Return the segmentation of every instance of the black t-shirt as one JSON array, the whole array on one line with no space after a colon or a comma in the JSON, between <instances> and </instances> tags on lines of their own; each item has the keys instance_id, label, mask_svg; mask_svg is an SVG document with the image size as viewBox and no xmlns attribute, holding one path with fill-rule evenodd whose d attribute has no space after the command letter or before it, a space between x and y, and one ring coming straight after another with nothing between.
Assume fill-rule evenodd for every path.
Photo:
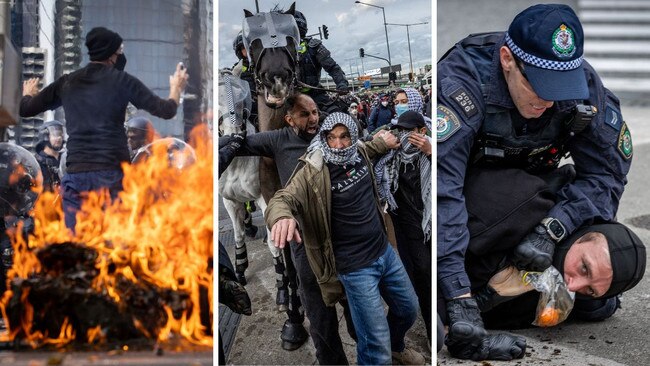
<instances>
[{"instance_id":1,"label":"black t-shirt","mask_svg":"<svg viewBox=\"0 0 650 366\"><path fill-rule=\"evenodd\" d=\"M332 190L331 211L332 242L333 246L337 273L348 273L364 267L379 258L386 249L387 238L382 228L383 223L376 206L372 182L368 166L363 162L359 162L353 167L344 167L331 164L327 164L330 173Z\"/></svg>"}]
</instances>

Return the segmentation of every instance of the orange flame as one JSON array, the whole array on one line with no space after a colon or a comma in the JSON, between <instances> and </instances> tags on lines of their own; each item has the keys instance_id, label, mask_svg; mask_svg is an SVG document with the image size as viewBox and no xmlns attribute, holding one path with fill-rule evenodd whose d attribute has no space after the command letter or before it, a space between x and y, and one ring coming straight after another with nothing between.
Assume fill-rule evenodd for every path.
<instances>
[{"instance_id":1,"label":"orange flame","mask_svg":"<svg viewBox=\"0 0 650 366\"><path fill-rule=\"evenodd\" d=\"M35 255L38 250L53 244L68 242L80 243L95 250L98 254L95 264L98 274L91 283L94 290L106 294L119 304L121 299L116 286L120 277L135 282L142 281L160 288L183 292L189 296L180 315L165 304L166 321L155 335L135 318L132 324L146 335L163 343L176 333L196 345L213 346L212 332L202 325L200 315L201 299L208 302L211 320L213 308L213 276L211 268L213 249L213 157L211 133L205 125L199 125L191 132L190 143L196 154L196 161L181 170L171 165L168 150L162 145L153 147L153 152L145 162L133 165L123 164L123 190L116 201L112 202L105 191L89 193L77 215L76 236L65 228L59 196L46 192L41 196L34 209L35 229L29 240L24 240L20 234L12 238L14 249L14 265L9 274L8 286L15 278L26 279L43 267ZM10 330L4 338L12 340L20 333L34 346L45 344L65 344L75 338L75 331L67 318L58 335L48 335L32 331L33 307L27 299L28 291L23 292L21 298L24 310L19 328L9 323L6 310L13 293L8 289L0 303L0 309ZM104 334L99 326L84 333L89 342L102 341ZM207 296L201 296L200 291L207 291ZM187 154L186 150L174 154ZM176 155L174 159L185 159Z\"/></svg>"}]
</instances>

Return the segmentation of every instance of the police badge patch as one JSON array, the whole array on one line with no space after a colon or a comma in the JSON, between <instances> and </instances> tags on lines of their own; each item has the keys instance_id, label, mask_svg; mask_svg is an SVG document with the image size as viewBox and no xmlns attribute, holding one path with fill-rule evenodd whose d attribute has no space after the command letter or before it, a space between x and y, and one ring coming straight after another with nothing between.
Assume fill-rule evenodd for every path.
<instances>
[{"instance_id":1,"label":"police badge patch","mask_svg":"<svg viewBox=\"0 0 650 366\"><path fill-rule=\"evenodd\" d=\"M619 152L622 154L625 159L629 160L633 154L633 150L631 134L625 122L623 122L621 130L619 134L618 143L617 142Z\"/></svg>"},{"instance_id":2,"label":"police badge patch","mask_svg":"<svg viewBox=\"0 0 650 366\"><path fill-rule=\"evenodd\" d=\"M560 58L567 58L572 57L576 50L575 46L574 37L573 31L564 24L561 24L559 28L555 30L552 37L553 51L556 56Z\"/></svg>"},{"instance_id":3,"label":"police badge patch","mask_svg":"<svg viewBox=\"0 0 650 366\"><path fill-rule=\"evenodd\" d=\"M457 116L448 108L442 105L438 105L437 110L437 141L438 143L446 141L449 138L456 132L461 128L461 124Z\"/></svg>"}]
</instances>

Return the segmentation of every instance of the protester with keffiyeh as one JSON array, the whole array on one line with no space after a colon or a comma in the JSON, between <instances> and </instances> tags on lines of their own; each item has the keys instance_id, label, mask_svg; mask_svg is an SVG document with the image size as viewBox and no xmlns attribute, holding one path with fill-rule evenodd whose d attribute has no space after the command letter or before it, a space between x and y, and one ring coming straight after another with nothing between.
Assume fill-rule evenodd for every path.
<instances>
[{"instance_id":1,"label":"protester with keffiyeh","mask_svg":"<svg viewBox=\"0 0 650 366\"><path fill-rule=\"evenodd\" d=\"M280 247L292 239L301 244L304 235L307 257L321 288L323 299L327 305L332 305L346 293L357 336L357 363L361 365L406 364L424 364L425 360L423 356L405 346L404 337L417 318L416 294L401 261L389 244L379 205L371 159L386 152L388 147L397 145L396 137L385 131L370 143L359 142L357 125L348 114L334 112L326 118L306 154L301 159L302 167L296 171L284 189L278 191L269 203L264 216L274 242ZM383 300L388 304L388 314L385 316Z\"/></svg>"},{"instance_id":2,"label":"protester with keffiyeh","mask_svg":"<svg viewBox=\"0 0 650 366\"><path fill-rule=\"evenodd\" d=\"M426 134L427 130L424 118L419 112L408 111L401 114L393 128L393 132L400 141L400 148L392 151L381 159L377 165L382 177L382 186L380 190L385 200L394 228L398 251L415 289L429 340L431 340L431 284L432 280L431 259L432 255L431 242L431 193L432 189L431 178L431 142Z\"/></svg>"}]
</instances>

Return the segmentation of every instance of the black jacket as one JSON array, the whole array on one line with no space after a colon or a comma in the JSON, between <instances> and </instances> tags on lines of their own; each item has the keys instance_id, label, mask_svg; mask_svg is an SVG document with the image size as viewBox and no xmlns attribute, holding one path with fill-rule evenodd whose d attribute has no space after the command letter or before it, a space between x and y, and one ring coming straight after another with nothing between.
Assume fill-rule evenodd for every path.
<instances>
[{"instance_id":1,"label":"black jacket","mask_svg":"<svg viewBox=\"0 0 650 366\"><path fill-rule=\"evenodd\" d=\"M62 76L35 96L23 96L20 106L20 117L29 117L63 106L66 118L66 127L69 138L67 142L67 172L76 172L109 169L120 169L120 162L129 161L129 154L124 126L125 112L129 102L139 109L143 109L154 115L168 120L176 115L177 103L170 99L166 100L157 96L138 79L123 71L98 63L89 63L88 65L70 74Z\"/></svg>"}]
</instances>

